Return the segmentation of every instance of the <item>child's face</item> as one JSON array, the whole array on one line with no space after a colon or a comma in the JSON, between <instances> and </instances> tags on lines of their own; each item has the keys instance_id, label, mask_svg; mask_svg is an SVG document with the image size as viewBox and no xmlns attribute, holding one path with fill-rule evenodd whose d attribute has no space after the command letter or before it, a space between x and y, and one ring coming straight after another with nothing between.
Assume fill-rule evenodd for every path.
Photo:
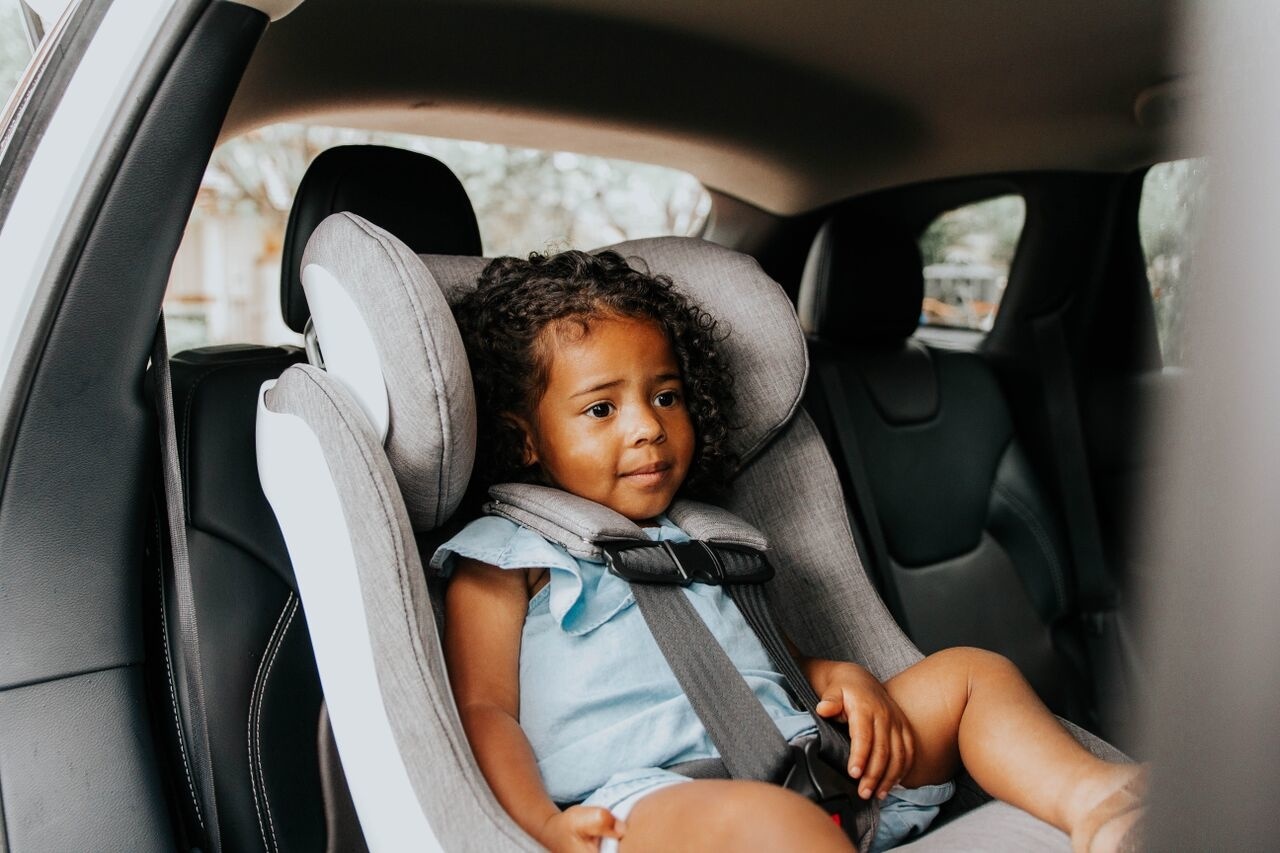
<instances>
[{"instance_id":1,"label":"child's face","mask_svg":"<svg viewBox=\"0 0 1280 853\"><path fill-rule=\"evenodd\" d=\"M587 334L564 336L551 326L543 332L551 358L547 388L525 428L528 456L555 486L607 506L634 521L649 520L666 509L689 471L695 448L694 429L685 402L678 364L663 328L652 321L609 317L591 320Z\"/></svg>"}]
</instances>

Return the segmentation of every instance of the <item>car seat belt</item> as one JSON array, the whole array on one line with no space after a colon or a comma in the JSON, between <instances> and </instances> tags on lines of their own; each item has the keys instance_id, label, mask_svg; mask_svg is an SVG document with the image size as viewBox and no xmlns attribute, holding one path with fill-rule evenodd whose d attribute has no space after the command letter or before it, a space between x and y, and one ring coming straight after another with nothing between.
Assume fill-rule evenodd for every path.
<instances>
[{"instance_id":1,"label":"car seat belt","mask_svg":"<svg viewBox=\"0 0 1280 853\"><path fill-rule=\"evenodd\" d=\"M1108 569L1097 514L1075 382L1060 311L1033 320L1034 333L1042 363L1045 407L1049 422L1061 498L1066 519L1075 573L1076 601L1082 622L1094 697L1094 711L1100 715L1109 710L1122 710L1131 692L1132 665L1118 613L1119 591ZM1099 724L1107 721L1099 715ZM1103 705L1104 696L1111 701Z\"/></svg>"},{"instance_id":2,"label":"car seat belt","mask_svg":"<svg viewBox=\"0 0 1280 853\"><path fill-rule=\"evenodd\" d=\"M879 580L879 588L903 629L909 633L905 611L892 576L892 564L859 444L850 401L840 371L832 359L822 358L818 360L818 372L825 394L826 407L831 419L857 507L865 528L865 536L857 536L858 540L867 546L863 555L870 558L870 577Z\"/></svg>"},{"instance_id":3,"label":"car seat belt","mask_svg":"<svg viewBox=\"0 0 1280 853\"><path fill-rule=\"evenodd\" d=\"M794 790L823 806L853 838L869 843L878 812L856 796L856 785L842 770L848 762L848 740L827 720L815 714L818 698L791 656L769 610L762 586L774 573L763 553L767 545L756 531L726 510L680 500L669 509L670 518L695 540L683 543L648 540L639 527L595 503L544 487L514 484L494 487L484 511L510 519L567 548L574 555L603 561L611 573L628 581L646 624L712 741L730 777L772 782ZM795 695L815 721L819 736L802 744L788 745L746 681L681 589L690 582L724 585ZM698 761L687 776L723 776Z\"/></svg>"},{"instance_id":4,"label":"car seat belt","mask_svg":"<svg viewBox=\"0 0 1280 853\"><path fill-rule=\"evenodd\" d=\"M154 339L151 357L156 409L160 431L159 441L170 551L172 562L180 639L179 652L190 726L190 757L197 793L196 814L210 851L220 853L221 847L208 733L194 596L186 534L186 512L178 453L164 315L161 311ZM185 743L180 741L180 748L186 751Z\"/></svg>"},{"instance_id":5,"label":"car seat belt","mask_svg":"<svg viewBox=\"0 0 1280 853\"><path fill-rule=\"evenodd\" d=\"M1117 603L1117 591L1107 567L1093 492L1076 388L1060 312L1036 318L1033 325L1042 363L1045 406L1054 448L1060 489L1076 571L1076 598L1083 613L1103 613L1114 609Z\"/></svg>"}]
</instances>

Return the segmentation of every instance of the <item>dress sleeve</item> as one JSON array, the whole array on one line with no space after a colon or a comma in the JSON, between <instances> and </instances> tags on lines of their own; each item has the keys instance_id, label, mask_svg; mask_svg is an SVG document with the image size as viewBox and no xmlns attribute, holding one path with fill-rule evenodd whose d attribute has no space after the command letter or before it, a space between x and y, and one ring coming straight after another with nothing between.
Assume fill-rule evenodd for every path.
<instances>
[{"instance_id":1,"label":"dress sleeve","mask_svg":"<svg viewBox=\"0 0 1280 853\"><path fill-rule=\"evenodd\" d=\"M430 561L430 565L442 578L452 574L456 556L466 557L504 569L557 568L576 574L578 570L576 563L570 555L532 531L504 518L496 516L485 516L471 522L454 536L437 548Z\"/></svg>"},{"instance_id":2,"label":"dress sleeve","mask_svg":"<svg viewBox=\"0 0 1280 853\"><path fill-rule=\"evenodd\" d=\"M546 540L542 536L507 519L495 516L486 516L472 522L436 550L430 561L431 568L442 578L452 574L456 557L467 557L504 569L549 568L550 572L548 604L551 615L562 630L575 636L588 633L634 602L627 582L608 573L601 564L590 561L578 561L565 549Z\"/></svg>"}]
</instances>

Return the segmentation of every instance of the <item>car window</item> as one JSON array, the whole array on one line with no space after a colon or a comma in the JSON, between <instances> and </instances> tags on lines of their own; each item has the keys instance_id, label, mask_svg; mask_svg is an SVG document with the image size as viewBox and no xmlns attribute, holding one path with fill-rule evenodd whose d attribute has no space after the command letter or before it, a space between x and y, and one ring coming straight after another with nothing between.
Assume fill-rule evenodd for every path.
<instances>
[{"instance_id":1,"label":"car window","mask_svg":"<svg viewBox=\"0 0 1280 853\"><path fill-rule=\"evenodd\" d=\"M595 247L642 237L700 234L710 208L710 196L693 176L667 168L563 152L551 152L474 142L314 126L276 125L230 141L217 148L206 172L171 276L165 306L171 351L222 342L298 343L300 338L285 326L278 310L281 254L290 205L307 166L323 149L346 144L383 144L420 151L440 159L459 176L475 208L486 255L526 255L530 252Z\"/></svg>"},{"instance_id":2,"label":"car window","mask_svg":"<svg viewBox=\"0 0 1280 853\"><path fill-rule=\"evenodd\" d=\"M1139 210L1139 233L1145 256L1148 281L1150 286L1163 361L1166 366L1185 366L1188 358L1188 342L1184 324L1200 217L1204 210L1208 178L1207 162L1201 157L1158 164L1150 168L1145 176Z\"/></svg>"},{"instance_id":3,"label":"car window","mask_svg":"<svg viewBox=\"0 0 1280 853\"><path fill-rule=\"evenodd\" d=\"M927 326L982 331L990 331L1006 286L1010 265L1025 221L1025 203L1020 195L1010 194L984 200L944 212L927 227L919 239L925 285L920 324Z\"/></svg>"},{"instance_id":4,"label":"car window","mask_svg":"<svg viewBox=\"0 0 1280 853\"><path fill-rule=\"evenodd\" d=\"M18 0L0 0L0 103L6 101L13 92L27 64L30 60L32 53Z\"/></svg>"}]
</instances>

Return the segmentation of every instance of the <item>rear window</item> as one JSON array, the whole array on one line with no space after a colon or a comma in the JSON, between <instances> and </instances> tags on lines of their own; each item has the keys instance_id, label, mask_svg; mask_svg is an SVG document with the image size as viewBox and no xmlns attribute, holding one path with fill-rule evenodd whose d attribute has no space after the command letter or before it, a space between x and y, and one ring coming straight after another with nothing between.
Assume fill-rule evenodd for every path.
<instances>
[{"instance_id":1,"label":"rear window","mask_svg":"<svg viewBox=\"0 0 1280 853\"><path fill-rule=\"evenodd\" d=\"M1200 218L1205 207L1208 178L1206 162L1202 157L1161 163L1151 167L1145 176L1139 210L1139 233L1146 261L1146 268L1155 314L1158 335L1164 363L1170 366L1185 366L1188 358L1185 321Z\"/></svg>"},{"instance_id":2,"label":"rear window","mask_svg":"<svg viewBox=\"0 0 1280 853\"><path fill-rule=\"evenodd\" d=\"M1007 283L1009 269L1025 221L1025 205L1021 195L1011 194L984 200L947 211L936 218L919 237L925 286L920 325L987 332L991 329Z\"/></svg>"},{"instance_id":3,"label":"rear window","mask_svg":"<svg viewBox=\"0 0 1280 853\"><path fill-rule=\"evenodd\" d=\"M301 339L284 325L279 310L280 269L283 238L294 194L308 165L323 149L348 144L381 144L423 152L443 161L460 178L475 208L486 255L526 255L531 252L594 247L639 237L700 235L710 209L710 196L693 176L668 168L564 152L551 152L484 143L315 126L277 125L231 140L214 151L174 265L164 306L172 351L218 343L299 343Z\"/></svg>"}]
</instances>

